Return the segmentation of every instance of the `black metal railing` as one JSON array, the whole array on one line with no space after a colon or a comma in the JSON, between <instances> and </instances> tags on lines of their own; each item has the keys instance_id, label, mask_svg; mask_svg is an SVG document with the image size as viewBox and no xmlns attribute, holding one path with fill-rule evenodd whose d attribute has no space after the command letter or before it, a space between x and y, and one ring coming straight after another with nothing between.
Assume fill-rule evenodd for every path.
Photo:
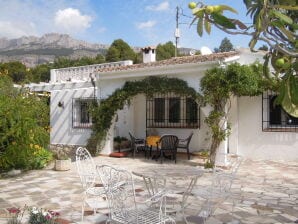
<instances>
[{"instance_id":1,"label":"black metal railing","mask_svg":"<svg viewBox=\"0 0 298 224\"><path fill-rule=\"evenodd\" d=\"M282 105L276 105L275 100L277 96L276 92L271 91L267 91L263 93L262 98L262 130L265 132L298 132L298 118L296 118L288 114L281 106Z\"/></svg>"},{"instance_id":2,"label":"black metal railing","mask_svg":"<svg viewBox=\"0 0 298 224\"><path fill-rule=\"evenodd\" d=\"M168 94L155 94L152 98L147 97L146 102L146 128L199 128L200 124L200 111L198 105L193 98L186 96L178 96L169 92Z\"/></svg>"},{"instance_id":3,"label":"black metal railing","mask_svg":"<svg viewBox=\"0 0 298 224\"><path fill-rule=\"evenodd\" d=\"M72 101L72 127L75 128L91 128L92 126L92 119L90 111L91 106L94 101L94 98L89 97L87 98L73 98Z\"/></svg>"}]
</instances>

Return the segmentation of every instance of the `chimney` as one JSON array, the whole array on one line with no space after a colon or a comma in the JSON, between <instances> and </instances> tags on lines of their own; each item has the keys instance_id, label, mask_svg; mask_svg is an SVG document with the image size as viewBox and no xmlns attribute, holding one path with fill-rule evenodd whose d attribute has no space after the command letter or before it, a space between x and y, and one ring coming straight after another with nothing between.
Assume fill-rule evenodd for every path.
<instances>
[{"instance_id":1,"label":"chimney","mask_svg":"<svg viewBox=\"0 0 298 224\"><path fill-rule=\"evenodd\" d=\"M149 46L147 47L141 48L141 49L143 53L143 63L148 63L157 61L156 60L156 47Z\"/></svg>"}]
</instances>

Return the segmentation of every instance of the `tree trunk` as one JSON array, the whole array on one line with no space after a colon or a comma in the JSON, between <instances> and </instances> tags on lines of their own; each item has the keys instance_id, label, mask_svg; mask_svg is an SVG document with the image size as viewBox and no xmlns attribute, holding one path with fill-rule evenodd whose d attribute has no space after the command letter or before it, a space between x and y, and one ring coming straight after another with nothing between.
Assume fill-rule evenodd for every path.
<instances>
[{"instance_id":1,"label":"tree trunk","mask_svg":"<svg viewBox=\"0 0 298 224\"><path fill-rule=\"evenodd\" d=\"M212 141L210 149L210 162L213 166L215 163L215 162L217 150L219 146L221 141L215 136L213 136L212 139Z\"/></svg>"}]
</instances>

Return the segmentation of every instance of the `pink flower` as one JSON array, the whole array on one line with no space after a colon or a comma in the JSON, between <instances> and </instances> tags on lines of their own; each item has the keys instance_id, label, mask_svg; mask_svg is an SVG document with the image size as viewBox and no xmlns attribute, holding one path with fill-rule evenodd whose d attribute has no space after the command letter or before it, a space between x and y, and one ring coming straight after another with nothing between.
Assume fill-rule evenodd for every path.
<instances>
[{"instance_id":1,"label":"pink flower","mask_svg":"<svg viewBox=\"0 0 298 224\"><path fill-rule=\"evenodd\" d=\"M51 215L49 215L49 214L44 217L48 220L50 220L52 218Z\"/></svg>"},{"instance_id":2,"label":"pink flower","mask_svg":"<svg viewBox=\"0 0 298 224\"><path fill-rule=\"evenodd\" d=\"M57 212L49 210L48 212L53 216L59 216L60 214L61 213Z\"/></svg>"},{"instance_id":3,"label":"pink flower","mask_svg":"<svg viewBox=\"0 0 298 224\"><path fill-rule=\"evenodd\" d=\"M9 213L13 214L17 214L21 212L22 211L18 208L16 208L12 207L14 208L9 208L7 209Z\"/></svg>"}]
</instances>

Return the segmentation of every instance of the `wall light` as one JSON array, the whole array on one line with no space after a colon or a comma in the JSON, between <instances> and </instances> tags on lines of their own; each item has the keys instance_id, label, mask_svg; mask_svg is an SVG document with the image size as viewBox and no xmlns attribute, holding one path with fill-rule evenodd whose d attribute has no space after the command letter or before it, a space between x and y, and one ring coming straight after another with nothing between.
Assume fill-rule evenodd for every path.
<instances>
[{"instance_id":1,"label":"wall light","mask_svg":"<svg viewBox=\"0 0 298 224\"><path fill-rule=\"evenodd\" d=\"M59 101L58 103L58 107L63 108L64 108L64 102L63 101Z\"/></svg>"}]
</instances>

